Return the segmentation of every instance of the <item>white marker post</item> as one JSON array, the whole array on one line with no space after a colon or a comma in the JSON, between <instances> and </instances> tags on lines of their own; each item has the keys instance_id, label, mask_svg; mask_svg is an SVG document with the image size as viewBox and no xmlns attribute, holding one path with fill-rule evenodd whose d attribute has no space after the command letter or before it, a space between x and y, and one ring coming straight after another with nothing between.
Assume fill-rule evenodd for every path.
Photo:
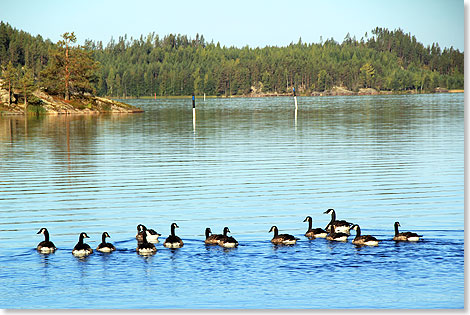
<instances>
[{"instance_id":1,"label":"white marker post","mask_svg":"<svg viewBox=\"0 0 470 315\"><path fill-rule=\"evenodd\" d=\"M196 121L196 117L195 104L195 96L196 95L192 94L192 103L193 119L193 128L195 132Z\"/></svg>"},{"instance_id":2,"label":"white marker post","mask_svg":"<svg viewBox=\"0 0 470 315\"><path fill-rule=\"evenodd\" d=\"M297 99L295 91L295 87L293 87L294 100L295 104L295 125L297 128L297 112L298 108Z\"/></svg>"},{"instance_id":3,"label":"white marker post","mask_svg":"<svg viewBox=\"0 0 470 315\"><path fill-rule=\"evenodd\" d=\"M295 87L293 87L293 92L295 104L295 109L297 113L298 106L297 103L297 99L295 89Z\"/></svg>"},{"instance_id":4,"label":"white marker post","mask_svg":"<svg viewBox=\"0 0 470 315\"><path fill-rule=\"evenodd\" d=\"M206 100L206 93L204 93L204 103Z\"/></svg>"}]
</instances>

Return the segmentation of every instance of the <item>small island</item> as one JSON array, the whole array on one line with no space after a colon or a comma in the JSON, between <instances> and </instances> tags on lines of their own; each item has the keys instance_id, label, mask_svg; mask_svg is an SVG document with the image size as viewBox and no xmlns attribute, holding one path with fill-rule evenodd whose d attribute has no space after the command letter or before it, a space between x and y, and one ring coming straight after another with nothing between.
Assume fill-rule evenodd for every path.
<instances>
[{"instance_id":1,"label":"small island","mask_svg":"<svg viewBox=\"0 0 470 315\"><path fill-rule=\"evenodd\" d=\"M62 34L62 39L49 50L47 57L47 65L40 71L36 71L26 63L22 66L16 66L10 61L2 70L0 81L0 114L87 114L112 113L134 113L143 112L143 110L127 104L106 98L95 96L96 91L94 85L97 79L97 72L100 65L92 57L90 52L83 49L79 46L72 46L77 41L74 32Z\"/></svg>"},{"instance_id":2,"label":"small island","mask_svg":"<svg viewBox=\"0 0 470 315\"><path fill-rule=\"evenodd\" d=\"M48 114L52 115L67 114L89 114L112 113L139 113L144 111L134 106L106 98L95 96L89 94L78 97L72 97L69 101L60 97L50 95L38 89L31 94L33 101L25 106L22 96L15 93L11 96L9 104L8 90L0 87L0 115L22 115L26 113L37 114ZM0 85L3 83L0 79Z\"/></svg>"}]
</instances>

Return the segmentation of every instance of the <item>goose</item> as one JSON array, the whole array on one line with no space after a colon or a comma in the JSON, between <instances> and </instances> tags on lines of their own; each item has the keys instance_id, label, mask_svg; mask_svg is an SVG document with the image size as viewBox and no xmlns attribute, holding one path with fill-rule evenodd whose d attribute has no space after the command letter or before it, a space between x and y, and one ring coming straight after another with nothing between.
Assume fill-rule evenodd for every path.
<instances>
[{"instance_id":1,"label":"goose","mask_svg":"<svg viewBox=\"0 0 470 315\"><path fill-rule=\"evenodd\" d=\"M206 238L205 240L205 244L214 245L218 245L220 240L220 238L224 235L218 234L212 234L212 232L210 228L206 228L205 233Z\"/></svg>"},{"instance_id":2,"label":"goose","mask_svg":"<svg viewBox=\"0 0 470 315\"><path fill-rule=\"evenodd\" d=\"M228 234L230 231L228 227L224 227L223 234L219 241L219 245L226 248L233 248L237 246L238 246L238 241L236 241L236 239L231 236L227 236L227 232Z\"/></svg>"},{"instance_id":3,"label":"goose","mask_svg":"<svg viewBox=\"0 0 470 315\"><path fill-rule=\"evenodd\" d=\"M138 225L137 226L137 230L138 232L136 236L137 241L140 242L142 241L142 234L145 233L146 233L147 241L151 243L157 243L159 242L158 238L162 235L158 233L154 230L152 229L147 229L144 225L140 224Z\"/></svg>"},{"instance_id":4,"label":"goose","mask_svg":"<svg viewBox=\"0 0 470 315\"><path fill-rule=\"evenodd\" d=\"M411 232L403 232L399 233L398 227L402 225L399 224L399 222L395 222L394 225L395 231L395 235L393 238L393 240L398 241L419 241L419 240L421 236L415 233Z\"/></svg>"},{"instance_id":5,"label":"goose","mask_svg":"<svg viewBox=\"0 0 470 315\"><path fill-rule=\"evenodd\" d=\"M42 228L36 233L39 234L44 234L45 240L40 242L37 246L37 251L44 254L53 253L56 249L55 245L49 239L49 233L47 229L48 228Z\"/></svg>"},{"instance_id":6,"label":"goose","mask_svg":"<svg viewBox=\"0 0 470 315\"><path fill-rule=\"evenodd\" d=\"M156 253L156 248L154 244L148 242L147 239L146 233L142 233L141 235L142 237L142 241L138 242L137 248L136 249L137 253L141 255L146 256L152 255Z\"/></svg>"},{"instance_id":7,"label":"goose","mask_svg":"<svg viewBox=\"0 0 470 315\"><path fill-rule=\"evenodd\" d=\"M142 242L143 238L143 234L145 233L146 235L146 232L145 232L147 228L143 225L142 224L138 224L137 227L137 231L136 238L138 242Z\"/></svg>"},{"instance_id":8,"label":"goose","mask_svg":"<svg viewBox=\"0 0 470 315\"><path fill-rule=\"evenodd\" d=\"M361 245L376 246L380 243L379 242L374 236L368 235L361 235L361 230L359 226L359 225L356 224L352 226L352 229L356 231L356 236L352 242L352 243L356 245Z\"/></svg>"},{"instance_id":9,"label":"goose","mask_svg":"<svg viewBox=\"0 0 470 315\"><path fill-rule=\"evenodd\" d=\"M105 237L110 237L110 236L107 232L103 232L102 235L102 241L98 246L96 249L96 250L104 253L108 253L114 251L115 249L114 245L110 243L107 243L105 239L107 238Z\"/></svg>"},{"instance_id":10,"label":"goose","mask_svg":"<svg viewBox=\"0 0 470 315\"><path fill-rule=\"evenodd\" d=\"M346 242L349 235L345 233L341 232L336 232L335 227L334 225L331 225L331 228L329 233L326 238L328 240L333 241L337 241Z\"/></svg>"},{"instance_id":11,"label":"goose","mask_svg":"<svg viewBox=\"0 0 470 315\"><path fill-rule=\"evenodd\" d=\"M273 232L274 232L274 235L272 239L271 240L272 243L276 245L294 245L298 239L293 236L294 235L284 234L278 234L278 229L276 226L272 226L268 233Z\"/></svg>"},{"instance_id":12,"label":"goose","mask_svg":"<svg viewBox=\"0 0 470 315\"><path fill-rule=\"evenodd\" d=\"M72 253L74 256L83 257L89 255L93 253L93 249L87 244L83 242L84 238L89 238L89 237L85 232L81 232L79 236L79 240L72 251Z\"/></svg>"},{"instance_id":13,"label":"goose","mask_svg":"<svg viewBox=\"0 0 470 315\"><path fill-rule=\"evenodd\" d=\"M331 212L331 219L325 229L328 232L330 232L330 228L332 225L335 226L335 231L344 233L348 235L350 235L350 226L353 224L344 220L336 220L336 216L335 211L334 209L328 209L328 210L323 213L326 214L330 214Z\"/></svg>"},{"instance_id":14,"label":"goose","mask_svg":"<svg viewBox=\"0 0 470 315\"><path fill-rule=\"evenodd\" d=\"M309 216L307 216L303 222L308 222L309 226L307 231L305 234L305 236L311 239L320 238L324 238L327 236L327 232L324 230L320 228L317 228L313 229L312 226L312 218Z\"/></svg>"},{"instance_id":15,"label":"goose","mask_svg":"<svg viewBox=\"0 0 470 315\"><path fill-rule=\"evenodd\" d=\"M179 237L175 235L175 228L179 228L179 227L176 223L172 223L170 229L171 227L171 233L164 242L163 245L168 248L180 248L184 245L183 241Z\"/></svg>"}]
</instances>

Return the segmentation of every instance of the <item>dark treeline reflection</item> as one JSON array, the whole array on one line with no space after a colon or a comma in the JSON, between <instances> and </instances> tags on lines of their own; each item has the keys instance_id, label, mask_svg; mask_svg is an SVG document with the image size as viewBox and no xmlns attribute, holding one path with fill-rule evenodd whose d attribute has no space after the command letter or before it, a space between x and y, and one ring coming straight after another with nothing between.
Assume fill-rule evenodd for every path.
<instances>
[{"instance_id":1,"label":"dark treeline reflection","mask_svg":"<svg viewBox=\"0 0 470 315\"><path fill-rule=\"evenodd\" d=\"M133 136L175 136L188 133L192 128L192 115L190 103L187 99L173 99L171 100L126 100L130 103L144 108L146 113L134 115L70 115L30 116L26 119L22 116L5 116L0 118L0 135L2 142L33 141L38 138L46 138L51 140L41 143L54 154L71 153L76 156L85 156L93 153L97 137L100 137L100 128L106 128L107 132L127 138ZM297 126L305 131L344 129L345 134L357 132L375 134L379 137L393 137L397 135L412 134L414 130L419 129L424 119L441 117L456 118L461 115L461 109L450 101L445 109L437 101L440 96L432 95L416 96L327 97L323 98L305 97L299 99L298 121ZM199 103L197 109L197 134L207 136L220 132L238 131L242 132L280 128L294 128L294 113L293 100L289 98L270 98L238 99L218 99ZM454 99L452 95L445 95L450 100Z\"/></svg>"}]
</instances>

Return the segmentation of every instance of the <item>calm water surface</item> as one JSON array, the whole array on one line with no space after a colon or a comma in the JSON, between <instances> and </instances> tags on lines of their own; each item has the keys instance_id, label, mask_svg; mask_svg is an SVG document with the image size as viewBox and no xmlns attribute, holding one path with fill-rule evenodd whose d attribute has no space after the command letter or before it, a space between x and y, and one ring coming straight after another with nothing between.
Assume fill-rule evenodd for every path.
<instances>
[{"instance_id":1,"label":"calm water surface","mask_svg":"<svg viewBox=\"0 0 470 315\"><path fill-rule=\"evenodd\" d=\"M145 109L143 114L87 116L9 117L0 118L0 308L464 308L464 101L463 94L299 98L299 109L295 117L292 98L226 99L197 100L197 126L192 125L191 101L187 99L126 101ZM304 218L312 215L315 227L325 227L330 217L322 213L329 208L336 209L338 217L360 225L364 234L372 234L382 241L378 247L357 247L351 244L354 232L346 244L318 239L310 241L303 236L307 228ZM145 258L136 254L136 224L143 223L161 233L164 241L172 222L178 222L177 234L186 242L182 249L170 250L157 243L157 255ZM76 259L71 252L82 230L90 235L88 242L94 249L101 242L101 232L107 231L118 250L111 254L94 253L86 259ZM220 234L226 225L241 245L233 250L205 246L203 231L207 227ZM296 246L276 247L270 244L269 228L277 224L281 233L293 234L300 239ZM58 250L52 255L39 255L34 248L44 237L36 234L41 227L47 227ZM414 231L424 236L419 243L396 243L392 241L394 221L400 221L402 231Z\"/></svg>"}]
</instances>

